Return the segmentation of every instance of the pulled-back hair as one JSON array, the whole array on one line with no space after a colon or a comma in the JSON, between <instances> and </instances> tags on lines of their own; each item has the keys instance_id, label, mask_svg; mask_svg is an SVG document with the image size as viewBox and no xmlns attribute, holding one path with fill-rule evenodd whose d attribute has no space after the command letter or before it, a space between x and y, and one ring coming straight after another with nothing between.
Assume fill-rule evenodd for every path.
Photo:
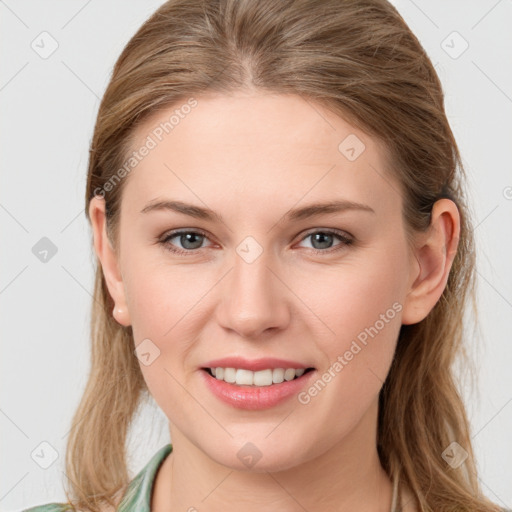
<instances>
[{"instance_id":1,"label":"pulled-back hair","mask_svg":"<svg viewBox=\"0 0 512 512\"><path fill-rule=\"evenodd\" d=\"M475 309L475 255L469 208L466 203L465 176L458 148L445 113L442 86L429 57L395 8L385 0L172 0L163 4L131 38L117 61L100 106L91 144L84 209L88 218L89 202L100 190L106 201L108 233L116 249L118 241L119 217L125 177L108 188L130 154L135 129L151 116L207 92L226 93L248 90L297 95L325 107L385 144L389 157L389 168L400 184L403 197L403 215L408 235L428 229L434 202L445 197L456 202L461 220L459 246L441 298L422 322L401 327L394 360L380 394L377 447L382 466L388 474L410 488L423 512L473 511L486 512L501 510L484 497L479 487L467 416L453 367L457 355L467 358L464 341L465 309L470 298ZM134 349L132 329L118 324L112 316L113 303L97 258L91 330L91 368L84 394L73 418L66 454L66 472L69 479L68 500L79 508L94 511L107 502L113 505L115 496L125 488L129 480L126 458L126 436L140 403L149 395ZM451 468L441 454L455 440L469 455L459 468Z\"/></svg>"}]
</instances>

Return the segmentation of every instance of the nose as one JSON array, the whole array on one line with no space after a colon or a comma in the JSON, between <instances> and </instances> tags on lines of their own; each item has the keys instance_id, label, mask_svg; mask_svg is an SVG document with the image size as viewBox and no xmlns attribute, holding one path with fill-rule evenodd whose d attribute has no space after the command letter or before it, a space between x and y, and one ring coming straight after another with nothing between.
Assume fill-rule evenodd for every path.
<instances>
[{"instance_id":1,"label":"nose","mask_svg":"<svg viewBox=\"0 0 512 512\"><path fill-rule=\"evenodd\" d=\"M235 255L233 268L223 281L222 297L217 310L217 319L220 325L226 329L234 331L241 337L252 339L261 339L270 333L285 328L290 320L290 310L288 302L290 294L278 269L263 252L256 260L249 263L238 255Z\"/></svg>"}]
</instances>

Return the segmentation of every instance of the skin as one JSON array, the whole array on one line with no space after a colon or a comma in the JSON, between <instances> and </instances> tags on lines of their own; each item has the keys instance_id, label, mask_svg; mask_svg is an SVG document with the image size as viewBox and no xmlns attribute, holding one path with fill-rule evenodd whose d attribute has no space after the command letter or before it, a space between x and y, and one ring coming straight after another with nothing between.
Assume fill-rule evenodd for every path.
<instances>
[{"instance_id":1,"label":"skin","mask_svg":"<svg viewBox=\"0 0 512 512\"><path fill-rule=\"evenodd\" d=\"M386 147L334 114L295 95L275 95L258 92L238 92L230 96L208 95L197 97L198 105L125 178L121 209L119 254L114 251L105 233L104 199L94 197L89 206L95 245L115 307L114 316L119 323L133 328L135 346L148 337L161 353L150 365L139 364L152 396L168 418L173 451L157 473L151 510L250 511L389 511L393 485L379 462L376 444L378 396L392 360L401 324L416 324L428 314L442 294L457 246L461 223L455 203L444 198L434 205L430 231L417 234L412 247L406 239L398 184L386 169ZM372 326L397 302L402 308L307 405L294 398L267 410L243 411L219 401L203 384L200 367L213 358L238 355L251 359L267 356L298 360L316 369L318 379L368 326ZM369 205L375 213L354 210L286 222L283 215L292 208L334 199L344 199ZM222 215L224 223L201 220L170 211L141 212L148 202L168 198L212 209ZM207 237L195 238L195 246L176 236L166 243L191 253L175 255L156 241L174 229L205 230ZM365 143L365 150L351 162L337 148L348 134L355 134ZM138 149L157 124L169 118L175 106L138 127L133 148ZM253 236L264 252L249 264L235 250L246 236ZM345 246L335 235L322 245L311 233L335 228L351 236L355 242ZM261 452L261 459L249 469L236 454L249 441ZM417 510L407 493L405 511Z\"/></svg>"}]
</instances>

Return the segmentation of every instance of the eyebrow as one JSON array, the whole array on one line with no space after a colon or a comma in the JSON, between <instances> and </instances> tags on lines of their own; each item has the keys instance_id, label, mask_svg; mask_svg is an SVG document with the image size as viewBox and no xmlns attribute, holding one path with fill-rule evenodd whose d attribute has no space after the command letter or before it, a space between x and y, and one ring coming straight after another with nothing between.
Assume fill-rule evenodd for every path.
<instances>
[{"instance_id":1,"label":"eyebrow","mask_svg":"<svg viewBox=\"0 0 512 512\"><path fill-rule=\"evenodd\" d=\"M285 220L296 221L316 216L352 210L358 210L375 214L375 211L369 206L364 204L346 200L333 200L333 201L311 204L303 207L290 210L283 216ZM196 218L213 222L216 221L224 223L222 216L215 211L179 201L169 200L158 200L149 202L140 212L145 213L164 210L172 211Z\"/></svg>"}]
</instances>

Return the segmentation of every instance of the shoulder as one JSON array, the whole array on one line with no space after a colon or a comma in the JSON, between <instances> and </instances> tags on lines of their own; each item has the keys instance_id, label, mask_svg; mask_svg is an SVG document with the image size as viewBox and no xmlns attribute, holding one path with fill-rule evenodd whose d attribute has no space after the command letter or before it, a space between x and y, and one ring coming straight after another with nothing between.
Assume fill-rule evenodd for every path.
<instances>
[{"instance_id":1,"label":"shoulder","mask_svg":"<svg viewBox=\"0 0 512 512\"><path fill-rule=\"evenodd\" d=\"M47 504L39 505L26 509L24 509L20 512L72 512L73 508L69 504L63 503L49 503Z\"/></svg>"},{"instance_id":2,"label":"shoulder","mask_svg":"<svg viewBox=\"0 0 512 512\"><path fill-rule=\"evenodd\" d=\"M30 508L24 509L20 512L82 512L82 510L79 510L69 505L69 503L59 503L55 502L53 503L49 503L36 506ZM111 506L105 505L99 509L103 512L114 512L115 510Z\"/></svg>"}]
</instances>

